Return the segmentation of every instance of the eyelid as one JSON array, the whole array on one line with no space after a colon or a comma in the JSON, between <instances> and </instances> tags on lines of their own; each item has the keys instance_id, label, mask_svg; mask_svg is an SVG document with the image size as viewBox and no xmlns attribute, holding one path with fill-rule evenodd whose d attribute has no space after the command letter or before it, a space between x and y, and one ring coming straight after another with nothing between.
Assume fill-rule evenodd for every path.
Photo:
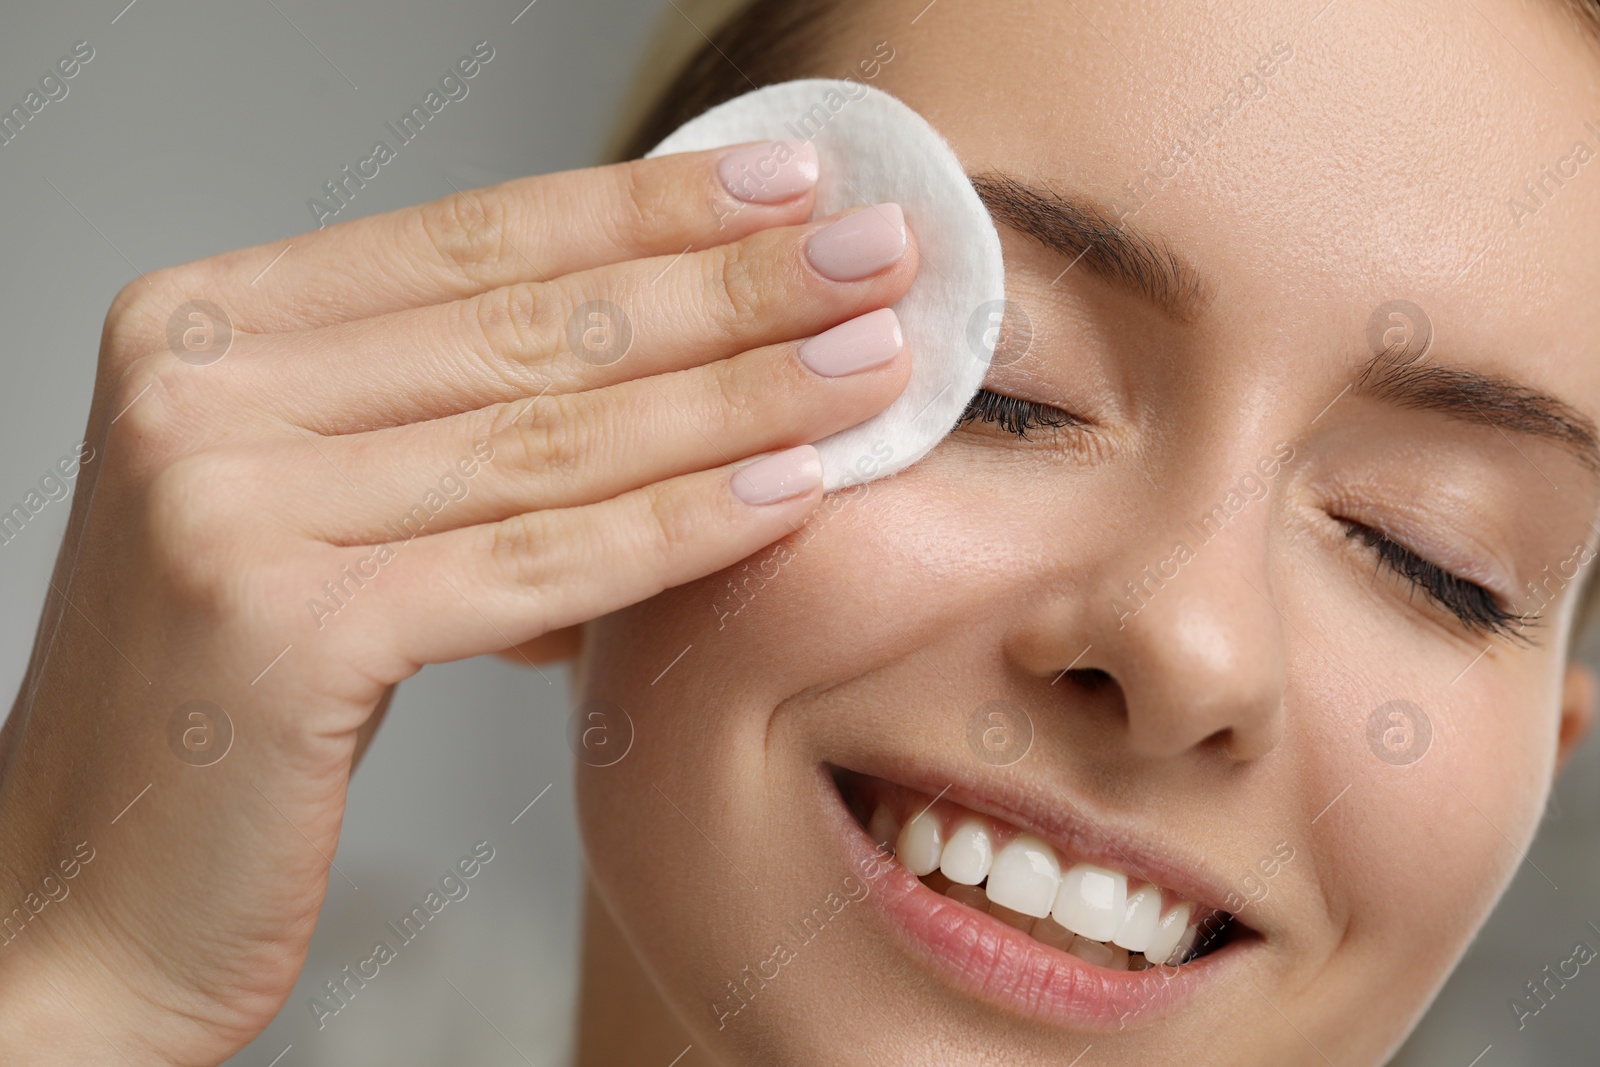
<instances>
[{"instance_id":1,"label":"eyelid","mask_svg":"<svg viewBox=\"0 0 1600 1067\"><path fill-rule=\"evenodd\" d=\"M1453 498L1444 488L1409 501L1394 499L1395 493L1347 487L1326 503L1326 514L1340 522L1350 522L1377 531L1420 558L1461 579L1483 587L1502 604L1514 604L1521 593L1517 582L1519 569L1471 530L1471 504ZM1448 538L1435 531L1446 529Z\"/></svg>"},{"instance_id":2,"label":"eyelid","mask_svg":"<svg viewBox=\"0 0 1600 1067\"><path fill-rule=\"evenodd\" d=\"M1023 439L1027 439L1027 429L1034 428L1073 430L1089 430L1093 425L1074 413L1058 406L1040 401L1025 399L984 387L976 392L958 419L957 428L974 420L993 423L1005 431Z\"/></svg>"},{"instance_id":3,"label":"eyelid","mask_svg":"<svg viewBox=\"0 0 1600 1067\"><path fill-rule=\"evenodd\" d=\"M1409 529L1393 530L1377 527L1384 536L1423 561L1459 579L1480 586L1503 605L1511 603L1515 597L1515 592L1507 587L1504 580L1470 555L1438 545L1434 538L1425 535L1415 536Z\"/></svg>"},{"instance_id":4,"label":"eyelid","mask_svg":"<svg viewBox=\"0 0 1600 1067\"><path fill-rule=\"evenodd\" d=\"M1349 537L1360 540L1377 559L1379 567L1385 568L1423 594L1432 603L1451 614L1469 631L1535 644L1526 631L1538 623L1540 616L1535 613L1518 613L1506 598L1480 583L1432 560L1382 529L1356 520L1337 518ZM1441 587L1467 587L1461 596L1451 597ZM1472 603L1480 597L1486 599L1488 604Z\"/></svg>"}]
</instances>

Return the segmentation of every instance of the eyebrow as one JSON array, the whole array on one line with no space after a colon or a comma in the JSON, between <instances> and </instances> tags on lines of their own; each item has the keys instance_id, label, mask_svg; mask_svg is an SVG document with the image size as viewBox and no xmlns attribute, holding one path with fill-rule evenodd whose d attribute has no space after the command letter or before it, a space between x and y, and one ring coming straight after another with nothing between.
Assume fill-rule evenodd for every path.
<instances>
[{"instance_id":1,"label":"eyebrow","mask_svg":"<svg viewBox=\"0 0 1600 1067\"><path fill-rule=\"evenodd\" d=\"M1484 374L1449 365L1424 362L1402 345L1389 348L1370 359L1355 382L1355 391L1406 408L1436 412L1464 421L1484 423L1498 430L1545 439L1565 448L1589 469L1600 474L1600 435L1593 420L1562 400L1508 378Z\"/></svg>"},{"instance_id":2,"label":"eyebrow","mask_svg":"<svg viewBox=\"0 0 1600 1067\"><path fill-rule=\"evenodd\" d=\"M1183 321L1193 321L1205 310L1210 291L1193 265L1159 237L1119 224L1090 200L1032 186L999 171L968 175L971 183L994 220L1081 264L1102 279L1139 293L1166 314ZM1404 408L1436 412L1446 416L1557 443L1595 472L1600 474L1600 435L1593 420L1563 401L1514 380L1435 363L1427 363L1402 347L1385 349L1365 365L1354 383L1354 391Z\"/></svg>"},{"instance_id":3,"label":"eyebrow","mask_svg":"<svg viewBox=\"0 0 1600 1067\"><path fill-rule=\"evenodd\" d=\"M1194 321L1204 309L1208 292L1195 268L1161 239L1120 224L1091 201L1032 186L1004 173L987 172L969 175L971 183L994 220L1073 260L1067 269L1080 263L1099 278L1139 293L1166 314L1182 321Z\"/></svg>"}]
</instances>

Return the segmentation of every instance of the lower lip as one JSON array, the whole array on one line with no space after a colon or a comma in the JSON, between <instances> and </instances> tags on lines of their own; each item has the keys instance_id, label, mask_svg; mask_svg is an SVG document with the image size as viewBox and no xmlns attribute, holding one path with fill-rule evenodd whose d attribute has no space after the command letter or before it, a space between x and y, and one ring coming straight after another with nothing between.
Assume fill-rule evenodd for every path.
<instances>
[{"instance_id":1,"label":"lower lip","mask_svg":"<svg viewBox=\"0 0 1600 1067\"><path fill-rule=\"evenodd\" d=\"M880 857L877 845L856 822L824 766L821 773L853 870L878 872L870 877L876 909L907 944L908 952L962 992L1006 1010L1066 1029L1106 1033L1132 1029L1171 1016L1218 979L1247 946L1232 944L1178 967L1153 967L1143 971L1115 971L1091 965L1067 953L1050 948L1009 925L932 891L896 860Z\"/></svg>"}]
</instances>

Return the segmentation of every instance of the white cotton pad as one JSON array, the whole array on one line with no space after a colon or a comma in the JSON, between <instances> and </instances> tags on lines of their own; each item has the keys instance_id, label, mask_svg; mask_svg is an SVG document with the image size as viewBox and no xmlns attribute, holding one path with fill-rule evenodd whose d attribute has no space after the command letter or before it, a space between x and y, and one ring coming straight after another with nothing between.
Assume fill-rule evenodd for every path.
<instances>
[{"instance_id":1,"label":"white cotton pad","mask_svg":"<svg viewBox=\"0 0 1600 1067\"><path fill-rule=\"evenodd\" d=\"M685 124L654 148L649 157L760 140L810 140L819 152L820 174L813 219L857 206L885 202L899 203L921 249L921 265L911 289L894 307L913 360L912 376L904 392L887 409L865 422L819 441L825 488L830 490L898 472L922 457L948 433L987 374L1004 306L1004 267L998 233L953 149L927 121L892 95L852 80L804 79L765 87L721 104Z\"/></svg>"}]
</instances>

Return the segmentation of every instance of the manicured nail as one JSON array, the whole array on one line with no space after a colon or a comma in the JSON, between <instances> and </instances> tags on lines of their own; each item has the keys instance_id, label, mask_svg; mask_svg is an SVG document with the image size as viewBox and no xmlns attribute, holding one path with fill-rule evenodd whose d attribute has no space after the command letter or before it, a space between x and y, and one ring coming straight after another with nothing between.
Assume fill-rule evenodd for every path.
<instances>
[{"instance_id":1,"label":"manicured nail","mask_svg":"<svg viewBox=\"0 0 1600 1067\"><path fill-rule=\"evenodd\" d=\"M816 270L827 278L837 281L852 281L874 274L899 260L906 250L907 243L903 211L896 203L882 203L857 211L813 234L807 246L807 256Z\"/></svg>"},{"instance_id":2,"label":"manicured nail","mask_svg":"<svg viewBox=\"0 0 1600 1067\"><path fill-rule=\"evenodd\" d=\"M774 204L789 200L815 186L819 175L818 155L813 144L802 140L788 140L750 146L731 152L717 163L718 178L732 195L743 201L761 204Z\"/></svg>"},{"instance_id":3,"label":"manicured nail","mask_svg":"<svg viewBox=\"0 0 1600 1067\"><path fill-rule=\"evenodd\" d=\"M753 505L770 504L800 495L821 484L822 467L818 450L810 445L802 445L763 458L736 470L731 477L731 490L745 503Z\"/></svg>"},{"instance_id":4,"label":"manicured nail","mask_svg":"<svg viewBox=\"0 0 1600 1067\"><path fill-rule=\"evenodd\" d=\"M826 377L837 377L861 372L891 360L903 347L903 336L897 316L891 308L883 308L851 319L803 342L798 349L799 358L813 372Z\"/></svg>"}]
</instances>

